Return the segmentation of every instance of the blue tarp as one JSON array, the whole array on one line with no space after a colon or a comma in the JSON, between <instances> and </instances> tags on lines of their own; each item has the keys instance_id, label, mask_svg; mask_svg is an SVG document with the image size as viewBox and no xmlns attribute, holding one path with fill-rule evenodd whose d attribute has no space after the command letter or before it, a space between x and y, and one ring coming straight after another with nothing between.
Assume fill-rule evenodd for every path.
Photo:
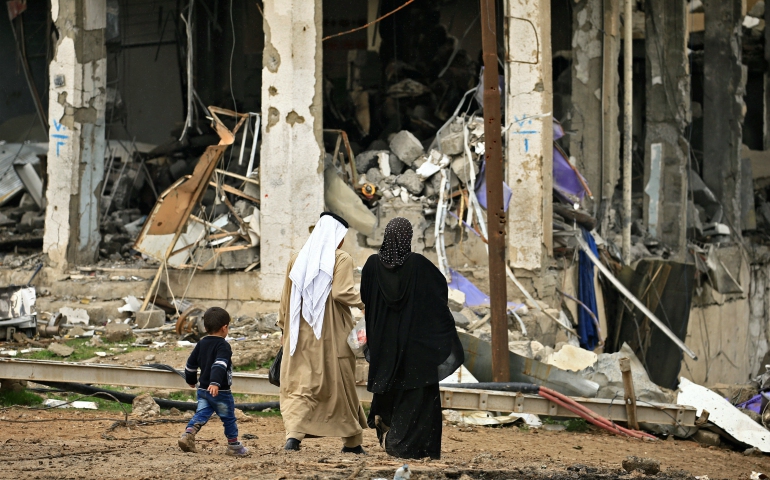
<instances>
[{"instance_id":1,"label":"blue tarp","mask_svg":"<svg viewBox=\"0 0 770 480\"><path fill-rule=\"evenodd\" d=\"M451 288L462 291L465 295L465 305L469 307L480 306L490 306L490 298L475 286L472 282L456 271L450 269L452 279L448 286ZM508 302L508 310L516 310L524 305L513 302Z\"/></svg>"},{"instance_id":2,"label":"blue tarp","mask_svg":"<svg viewBox=\"0 0 770 480\"><path fill-rule=\"evenodd\" d=\"M594 266L588 257L588 255L581 250L579 253L579 258L578 299L588 307L598 319L598 310L596 302L596 295L594 283ZM597 330L592 317L582 307L578 311L578 324L577 331L579 335L580 347L584 349L593 351L600 341ZM581 227L583 237L586 242L595 256L598 257L598 251L593 236L586 230Z\"/></svg>"}]
</instances>

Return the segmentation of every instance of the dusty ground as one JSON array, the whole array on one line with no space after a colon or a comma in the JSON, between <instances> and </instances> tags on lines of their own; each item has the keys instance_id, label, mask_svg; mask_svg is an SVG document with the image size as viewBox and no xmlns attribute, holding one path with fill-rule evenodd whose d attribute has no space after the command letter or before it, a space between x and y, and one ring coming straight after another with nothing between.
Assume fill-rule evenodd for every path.
<instances>
[{"instance_id":1,"label":"dusty ground","mask_svg":"<svg viewBox=\"0 0 770 480\"><path fill-rule=\"evenodd\" d=\"M304 441L300 452L287 453L282 450L284 440L281 417L254 417L253 421L240 424L241 437L257 436L243 441L253 452L249 458L233 459L224 455L225 443L218 420L214 419L199 435L199 454L182 453L176 445L176 437L184 429L181 423L109 428L122 415L112 412L88 412L67 410L37 411L13 408L0 411L0 478L107 478L112 479L135 478L191 479L198 478L247 479L354 479L393 478L393 473L403 462L389 457L379 448L373 430L365 431L364 447L370 454L363 458L339 453L341 445L338 439L309 439ZM516 427L492 428L444 426L442 460L409 462L414 472L412 479L432 479L455 478L469 479L664 478L692 478L705 475L710 479L748 479L753 471L770 473L770 458L766 456L747 456L729 449L700 447L696 442L671 440L648 443L621 438L602 433L579 433L520 430ZM662 472L654 477L646 477L638 472L629 475L620 468L622 460L629 455L649 457L661 462ZM179 423L181 417L165 417Z\"/></svg>"}]
</instances>

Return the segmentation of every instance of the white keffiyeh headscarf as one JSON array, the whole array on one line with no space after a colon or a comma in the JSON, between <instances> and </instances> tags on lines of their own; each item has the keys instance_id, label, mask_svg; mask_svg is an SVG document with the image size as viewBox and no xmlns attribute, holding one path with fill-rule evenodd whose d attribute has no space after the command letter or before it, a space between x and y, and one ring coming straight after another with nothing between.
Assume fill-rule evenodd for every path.
<instances>
[{"instance_id":1,"label":"white keffiyeh headscarf","mask_svg":"<svg viewBox=\"0 0 770 480\"><path fill-rule=\"evenodd\" d=\"M289 275L292 282L289 319L290 331L290 355L294 354L297 344L300 325L300 317L304 318L311 327L317 339L321 337L326 301L331 291L336 254L336 249L347 233L348 228L330 215L323 215L316 224L310 236L298 255Z\"/></svg>"}]
</instances>

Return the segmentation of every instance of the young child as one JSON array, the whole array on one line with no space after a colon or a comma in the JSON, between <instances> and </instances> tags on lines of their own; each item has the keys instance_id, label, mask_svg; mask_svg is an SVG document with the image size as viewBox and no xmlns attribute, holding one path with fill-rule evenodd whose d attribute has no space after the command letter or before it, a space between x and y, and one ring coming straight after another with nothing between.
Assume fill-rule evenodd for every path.
<instances>
[{"instance_id":1,"label":"young child","mask_svg":"<svg viewBox=\"0 0 770 480\"><path fill-rule=\"evenodd\" d=\"M201 372L197 395L198 400L196 412L178 442L179 447L186 452L196 452L195 435L208 420L215 412L223 422L225 435L228 441L227 456L246 456L249 450L238 441L238 431L235 415L234 399L230 390L232 379L231 347L225 339L229 331L230 316L223 308L213 307L204 312L203 321L207 335L198 342L187 361L185 371L187 384L193 389L198 380L197 372L200 367Z\"/></svg>"}]
</instances>

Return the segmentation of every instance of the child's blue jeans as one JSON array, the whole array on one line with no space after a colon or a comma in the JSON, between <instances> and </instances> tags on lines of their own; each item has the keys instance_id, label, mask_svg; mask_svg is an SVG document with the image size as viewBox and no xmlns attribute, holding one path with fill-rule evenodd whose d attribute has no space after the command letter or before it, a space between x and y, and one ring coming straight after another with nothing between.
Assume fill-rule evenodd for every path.
<instances>
[{"instance_id":1,"label":"child's blue jeans","mask_svg":"<svg viewBox=\"0 0 770 480\"><path fill-rule=\"evenodd\" d=\"M212 396L206 389L197 388L197 395L198 400L196 413L188 424L187 428L193 428L197 431L208 422L213 413L216 413L222 421L224 426L224 432L227 439L236 439L238 436L238 430L235 415L234 397L230 391L220 391L216 397Z\"/></svg>"}]
</instances>

